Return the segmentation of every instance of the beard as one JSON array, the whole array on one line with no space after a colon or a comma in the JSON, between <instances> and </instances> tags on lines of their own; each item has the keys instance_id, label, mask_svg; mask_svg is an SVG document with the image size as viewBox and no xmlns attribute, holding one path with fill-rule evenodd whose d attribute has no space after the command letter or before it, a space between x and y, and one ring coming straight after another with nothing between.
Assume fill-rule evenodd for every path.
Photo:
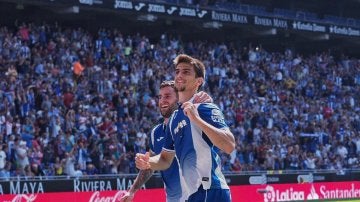
<instances>
[{"instance_id":1,"label":"beard","mask_svg":"<svg viewBox=\"0 0 360 202\"><path fill-rule=\"evenodd\" d=\"M175 88L178 92L182 92L185 91L186 87L185 89L185 86L175 86Z\"/></svg>"},{"instance_id":2,"label":"beard","mask_svg":"<svg viewBox=\"0 0 360 202\"><path fill-rule=\"evenodd\" d=\"M177 104L175 102L173 105L169 106L169 108L165 110L160 110L161 114L164 118L169 118L175 110L177 108Z\"/></svg>"}]
</instances>

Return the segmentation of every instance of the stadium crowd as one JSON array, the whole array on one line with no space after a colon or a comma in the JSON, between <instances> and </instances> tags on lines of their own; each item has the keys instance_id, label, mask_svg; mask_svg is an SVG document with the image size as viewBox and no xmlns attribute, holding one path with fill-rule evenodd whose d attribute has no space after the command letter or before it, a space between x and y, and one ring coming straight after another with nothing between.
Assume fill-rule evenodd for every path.
<instances>
[{"instance_id":1,"label":"stadium crowd","mask_svg":"<svg viewBox=\"0 0 360 202\"><path fill-rule=\"evenodd\" d=\"M228 44L206 41L182 41L179 37L162 34L157 42L150 42L149 38L140 34L124 35L118 29L100 29L95 34L81 28L62 27L56 23L52 24L19 23L15 28L0 26L0 179L16 176L73 176L105 174L137 173L134 163L134 153L148 151L148 133L161 117L158 111L156 98L160 81L172 79L172 61L178 53L186 53L204 61L207 70L205 90L214 98L214 102L220 106L236 139L236 150L230 155L222 154L223 170L237 172L242 171L320 169L337 170L359 168L360 140L360 119L359 114L360 60L342 56L335 59L330 51L305 56L288 49L282 53L268 52L261 47L240 47L232 43Z\"/></svg>"}]
</instances>

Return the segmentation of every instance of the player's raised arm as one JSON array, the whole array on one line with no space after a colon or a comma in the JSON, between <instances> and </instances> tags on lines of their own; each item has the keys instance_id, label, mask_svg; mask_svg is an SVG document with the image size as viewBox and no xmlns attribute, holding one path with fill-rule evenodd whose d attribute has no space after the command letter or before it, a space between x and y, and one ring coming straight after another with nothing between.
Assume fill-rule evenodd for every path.
<instances>
[{"instance_id":1,"label":"player's raised arm","mask_svg":"<svg viewBox=\"0 0 360 202\"><path fill-rule=\"evenodd\" d=\"M191 121L201 128L201 129L208 137L213 144L220 149L229 154L235 149L235 139L232 133L229 129L228 127L218 128L210 124L206 121L201 118L198 111L197 106L198 108L198 104L194 104L191 102L186 102L181 106L184 110L185 115L189 117L190 121ZM216 120L214 121L224 122L223 117L222 118L220 111L216 116ZM211 116L215 116L215 115L211 115ZM212 110L215 111L216 109Z\"/></svg>"}]
</instances>

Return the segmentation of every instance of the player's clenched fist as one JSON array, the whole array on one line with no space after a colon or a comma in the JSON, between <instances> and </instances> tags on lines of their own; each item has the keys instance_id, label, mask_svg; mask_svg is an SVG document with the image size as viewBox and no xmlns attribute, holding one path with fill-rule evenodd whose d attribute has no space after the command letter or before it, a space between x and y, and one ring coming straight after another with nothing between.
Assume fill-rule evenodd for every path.
<instances>
[{"instance_id":1,"label":"player's clenched fist","mask_svg":"<svg viewBox=\"0 0 360 202\"><path fill-rule=\"evenodd\" d=\"M135 157L135 163L137 168L141 170L151 169L149 161L150 157L150 156L149 152L144 153L146 154L137 153Z\"/></svg>"},{"instance_id":2,"label":"player's clenched fist","mask_svg":"<svg viewBox=\"0 0 360 202\"><path fill-rule=\"evenodd\" d=\"M199 117L198 111L197 109L197 105L196 105L191 102L186 102L182 104L182 106L184 113L190 120L191 121L195 120L195 118Z\"/></svg>"}]
</instances>

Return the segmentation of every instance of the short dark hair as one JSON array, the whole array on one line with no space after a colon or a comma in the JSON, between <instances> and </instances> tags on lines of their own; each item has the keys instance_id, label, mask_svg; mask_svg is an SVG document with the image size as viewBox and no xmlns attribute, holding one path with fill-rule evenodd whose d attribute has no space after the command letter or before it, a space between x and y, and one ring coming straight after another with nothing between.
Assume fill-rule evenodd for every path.
<instances>
[{"instance_id":1,"label":"short dark hair","mask_svg":"<svg viewBox=\"0 0 360 202\"><path fill-rule=\"evenodd\" d=\"M175 58L173 62L174 62L175 67L180 63L187 63L193 65L195 73L196 78L202 77L201 78L205 79L205 72L206 74L205 66L201 61L188 55L184 54L180 54Z\"/></svg>"},{"instance_id":2,"label":"short dark hair","mask_svg":"<svg viewBox=\"0 0 360 202\"><path fill-rule=\"evenodd\" d=\"M175 86L175 81L173 80L167 80L163 81L160 85L160 89L159 87L160 90L166 87L171 87L175 92L178 99L178 91L176 87Z\"/></svg>"},{"instance_id":3,"label":"short dark hair","mask_svg":"<svg viewBox=\"0 0 360 202\"><path fill-rule=\"evenodd\" d=\"M167 80L163 81L160 85L160 89L164 88L165 87L169 86L175 89L176 91L175 86L175 82L172 80Z\"/></svg>"}]
</instances>

